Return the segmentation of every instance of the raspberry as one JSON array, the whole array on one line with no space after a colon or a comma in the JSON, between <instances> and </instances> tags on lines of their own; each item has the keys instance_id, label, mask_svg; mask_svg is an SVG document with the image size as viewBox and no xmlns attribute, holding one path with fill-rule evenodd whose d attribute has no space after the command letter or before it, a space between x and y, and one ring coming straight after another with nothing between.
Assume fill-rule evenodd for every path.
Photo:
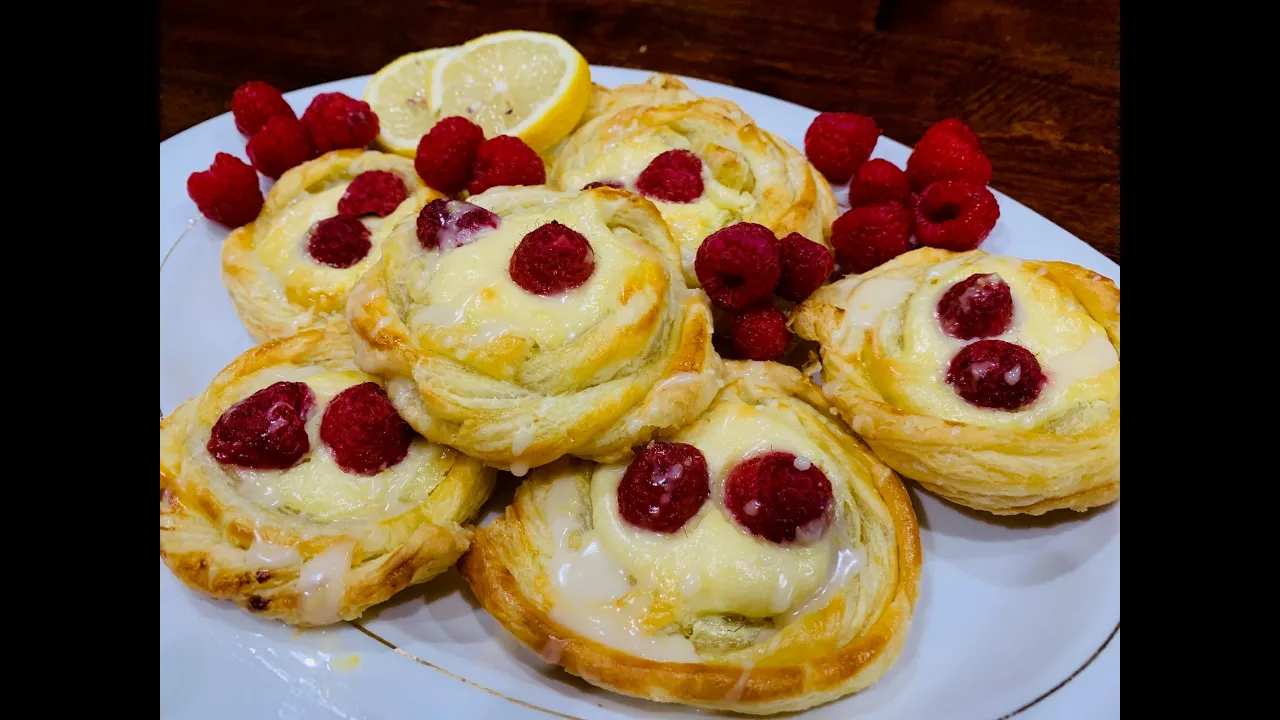
<instances>
[{"instance_id":1,"label":"raspberry","mask_svg":"<svg viewBox=\"0 0 1280 720\"><path fill-rule=\"evenodd\" d=\"M414 432L393 407L384 389L375 382L367 382L349 387L334 397L325 409L320 426L320 439L332 452L339 467L347 473L367 476L376 474L405 460Z\"/></svg>"},{"instance_id":2,"label":"raspberry","mask_svg":"<svg viewBox=\"0 0 1280 720\"><path fill-rule=\"evenodd\" d=\"M339 214L354 217L370 214L385 217L395 210L408 196L408 191L399 175L388 171L366 171L356 176L348 186L338 205Z\"/></svg>"},{"instance_id":3,"label":"raspberry","mask_svg":"<svg viewBox=\"0 0 1280 720\"><path fill-rule=\"evenodd\" d=\"M926 130L920 141L931 141L936 136L949 135L957 138L976 149L980 149L980 141L977 135L959 118L954 117L941 120Z\"/></svg>"},{"instance_id":4,"label":"raspberry","mask_svg":"<svg viewBox=\"0 0 1280 720\"><path fill-rule=\"evenodd\" d=\"M998 274L974 274L955 284L942 295L937 306L937 314L944 333L954 338L963 340L1000 335L1007 331L1012 321L1013 305L1010 288Z\"/></svg>"},{"instance_id":5,"label":"raspberry","mask_svg":"<svg viewBox=\"0 0 1280 720\"><path fill-rule=\"evenodd\" d=\"M677 531L698 513L710 494L708 467L704 456L696 447L687 444L654 441L641 449L627 468L617 490L619 513L629 523L637 527L659 533L669 534Z\"/></svg>"},{"instance_id":6,"label":"raspberry","mask_svg":"<svg viewBox=\"0 0 1280 720\"><path fill-rule=\"evenodd\" d=\"M206 449L218 462L253 469L287 469L297 463L310 448L305 424L315 401L314 393L306 383L280 381L262 389L228 408L214 424Z\"/></svg>"},{"instance_id":7,"label":"raspberry","mask_svg":"<svg viewBox=\"0 0 1280 720\"><path fill-rule=\"evenodd\" d=\"M763 361L778 360L785 354L791 342L791 334L786 327L787 317L782 311L770 305L746 309L731 320L730 327L730 334L732 345L737 354L751 360Z\"/></svg>"},{"instance_id":8,"label":"raspberry","mask_svg":"<svg viewBox=\"0 0 1280 720\"><path fill-rule=\"evenodd\" d=\"M536 152L520 139L512 136L503 135L486 140L479 146L473 174L468 189L471 194L477 194L494 186L527 185L545 184L545 165Z\"/></svg>"},{"instance_id":9,"label":"raspberry","mask_svg":"<svg viewBox=\"0 0 1280 720\"><path fill-rule=\"evenodd\" d=\"M859 168L851 184L849 191L849 202L852 207L890 202L899 202L905 204L909 201L910 191L909 182L904 172L891 162L878 158L867 161Z\"/></svg>"},{"instance_id":10,"label":"raspberry","mask_svg":"<svg viewBox=\"0 0 1280 720\"><path fill-rule=\"evenodd\" d=\"M624 189L623 183L613 180L604 180L602 181L595 181L583 186L582 190L585 191L601 187L607 187L617 189Z\"/></svg>"},{"instance_id":11,"label":"raspberry","mask_svg":"<svg viewBox=\"0 0 1280 720\"><path fill-rule=\"evenodd\" d=\"M439 121L420 139L415 158L415 167L419 175L427 185L442 193L456 194L464 190L470 180L477 156L478 149L485 140L483 131L479 126L461 117L451 116Z\"/></svg>"},{"instance_id":12,"label":"raspberry","mask_svg":"<svg viewBox=\"0 0 1280 720\"><path fill-rule=\"evenodd\" d=\"M945 379L965 401L978 407L1011 411L1022 409L1037 400L1046 379L1035 356L1025 348L1002 340L987 339L977 341L962 348L950 362Z\"/></svg>"},{"instance_id":13,"label":"raspberry","mask_svg":"<svg viewBox=\"0 0 1280 720\"><path fill-rule=\"evenodd\" d=\"M956 180L946 180L932 184L915 198L913 231L918 244L960 252L975 249L990 234L1000 215L998 203L990 191L984 186Z\"/></svg>"},{"instance_id":14,"label":"raspberry","mask_svg":"<svg viewBox=\"0 0 1280 720\"><path fill-rule=\"evenodd\" d=\"M992 172L990 161L980 149L976 136L958 120L953 119L936 125L926 132L914 149L907 162L906 173L914 190L918 192L935 182L951 179L964 180L983 186L991 182Z\"/></svg>"},{"instance_id":15,"label":"raspberry","mask_svg":"<svg viewBox=\"0 0 1280 720\"><path fill-rule=\"evenodd\" d=\"M424 250L450 249L469 244L485 229L497 228L500 224L500 217L486 209L463 201L449 200L441 198L432 201L422 208L418 216L416 226L416 235Z\"/></svg>"},{"instance_id":16,"label":"raspberry","mask_svg":"<svg viewBox=\"0 0 1280 720\"><path fill-rule=\"evenodd\" d=\"M349 216L340 215L320 221L312 228L307 245L307 252L313 259L322 264L339 269L348 268L358 263L366 257L372 246L369 230L358 220Z\"/></svg>"},{"instance_id":17,"label":"raspberry","mask_svg":"<svg viewBox=\"0 0 1280 720\"><path fill-rule=\"evenodd\" d=\"M813 165L832 182L840 183L847 182L867 160L874 149L881 132L872 118L845 112L820 113L806 131L804 142L805 154Z\"/></svg>"},{"instance_id":18,"label":"raspberry","mask_svg":"<svg viewBox=\"0 0 1280 720\"><path fill-rule=\"evenodd\" d=\"M832 227L831 242L840 258L843 268L856 273L863 273L909 250L911 230L911 214L901 203L890 202L853 208L837 219Z\"/></svg>"},{"instance_id":19,"label":"raspberry","mask_svg":"<svg viewBox=\"0 0 1280 720\"><path fill-rule=\"evenodd\" d=\"M229 227L236 227L253 221L261 210L264 201L257 174L254 169L239 159L226 153L217 153L214 162L207 170L193 173L188 177L187 184L188 193L201 213L209 219Z\"/></svg>"},{"instance_id":20,"label":"raspberry","mask_svg":"<svg viewBox=\"0 0 1280 720\"><path fill-rule=\"evenodd\" d=\"M575 289L586 283L593 273L595 265L594 253L590 244L582 234L556 221L552 221L537 228L525 235L513 253L509 265L509 272L513 281L523 289L533 294L544 296L557 294Z\"/></svg>"},{"instance_id":21,"label":"raspberry","mask_svg":"<svg viewBox=\"0 0 1280 720\"><path fill-rule=\"evenodd\" d=\"M292 116L274 116L249 140L246 149L247 154L254 167L264 175L276 180L286 171L315 157L316 153L308 131L302 123Z\"/></svg>"},{"instance_id":22,"label":"raspberry","mask_svg":"<svg viewBox=\"0 0 1280 720\"><path fill-rule=\"evenodd\" d=\"M820 538L830 523L829 512L833 503L832 486L825 474L809 460L786 452L771 452L744 460L731 470L725 482L725 506L741 526L754 535L779 544L797 541L807 545Z\"/></svg>"},{"instance_id":23,"label":"raspberry","mask_svg":"<svg viewBox=\"0 0 1280 720\"><path fill-rule=\"evenodd\" d=\"M834 260L830 251L825 247L809 240L798 233L791 233L779 241L781 264L781 272L776 291L779 298L792 302L800 302L807 298L830 277L834 267Z\"/></svg>"},{"instance_id":24,"label":"raspberry","mask_svg":"<svg viewBox=\"0 0 1280 720\"><path fill-rule=\"evenodd\" d=\"M301 116L301 122L309 129L318 153L326 153L336 149L365 147L371 143L379 132L379 119L367 103L337 92L318 94Z\"/></svg>"},{"instance_id":25,"label":"raspberry","mask_svg":"<svg viewBox=\"0 0 1280 720\"><path fill-rule=\"evenodd\" d=\"M700 198L704 190L702 175L703 163L697 155L687 150L669 150L655 157L636 179L637 190L644 196L657 200L674 203L692 203Z\"/></svg>"},{"instance_id":26,"label":"raspberry","mask_svg":"<svg viewBox=\"0 0 1280 720\"><path fill-rule=\"evenodd\" d=\"M772 231L758 224L742 222L725 227L708 236L699 248L695 258L695 272L703 289L715 304L725 309L738 310L769 296L777 285L781 272L781 261L778 243Z\"/></svg>"},{"instance_id":27,"label":"raspberry","mask_svg":"<svg viewBox=\"0 0 1280 720\"><path fill-rule=\"evenodd\" d=\"M284 99L280 91L265 82L252 81L243 84L235 89L231 102L231 108L237 129L245 136L251 137L258 133L272 117L281 116L297 120L296 114Z\"/></svg>"}]
</instances>

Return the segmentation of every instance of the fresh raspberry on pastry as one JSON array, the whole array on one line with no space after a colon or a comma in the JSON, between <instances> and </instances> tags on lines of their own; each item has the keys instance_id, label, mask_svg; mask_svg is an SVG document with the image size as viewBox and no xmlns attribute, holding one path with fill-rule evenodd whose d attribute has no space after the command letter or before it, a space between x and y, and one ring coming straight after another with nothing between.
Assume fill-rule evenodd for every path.
<instances>
[{"instance_id":1,"label":"fresh raspberry on pastry","mask_svg":"<svg viewBox=\"0 0 1280 720\"><path fill-rule=\"evenodd\" d=\"M471 177L479 148L485 140L483 130L477 125L457 115L441 119L419 141L414 162L418 174L427 185L443 193L454 195L465 189Z\"/></svg>"},{"instance_id":2,"label":"fresh raspberry on pastry","mask_svg":"<svg viewBox=\"0 0 1280 720\"><path fill-rule=\"evenodd\" d=\"M950 362L945 379L965 401L978 407L1010 411L1015 411L1030 405L1038 398L1046 380L1040 365L1033 353L1021 346L1000 340L987 339L975 342L962 348Z\"/></svg>"},{"instance_id":3,"label":"fresh raspberry on pastry","mask_svg":"<svg viewBox=\"0 0 1280 720\"><path fill-rule=\"evenodd\" d=\"M347 188L338 205L339 214L354 217L371 214L381 217L385 217L395 210L408 196L408 191L403 181L397 174L387 171L366 171L356 176Z\"/></svg>"},{"instance_id":4,"label":"fresh raspberry on pastry","mask_svg":"<svg viewBox=\"0 0 1280 720\"><path fill-rule=\"evenodd\" d=\"M310 132L317 151L322 154L337 149L365 147L373 141L379 132L379 120L368 104L340 92L317 94L300 119Z\"/></svg>"},{"instance_id":5,"label":"fresh raspberry on pastry","mask_svg":"<svg viewBox=\"0 0 1280 720\"><path fill-rule=\"evenodd\" d=\"M617 489L619 513L630 524L653 532L669 534L677 531L699 512L710 494L708 467L705 458L697 448L689 444L654 441L645 446L630 463Z\"/></svg>"},{"instance_id":6,"label":"fresh raspberry on pastry","mask_svg":"<svg viewBox=\"0 0 1280 720\"><path fill-rule=\"evenodd\" d=\"M832 182L842 183L848 181L868 159L876 144L881 133L873 118L845 112L820 113L806 131L804 142L805 153L811 163Z\"/></svg>"},{"instance_id":7,"label":"fresh raspberry on pastry","mask_svg":"<svg viewBox=\"0 0 1280 720\"><path fill-rule=\"evenodd\" d=\"M743 222L720 229L706 238L696 252L695 271L699 282L714 304L724 309L739 310L768 297L773 293L782 272L779 244L772 231L762 225Z\"/></svg>"},{"instance_id":8,"label":"fresh raspberry on pastry","mask_svg":"<svg viewBox=\"0 0 1280 720\"><path fill-rule=\"evenodd\" d=\"M786 326L787 318L782 311L769 304L758 307L748 308L732 318L730 325L730 338L734 349L741 358L760 361L775 361L782 358L791 344L792 336Z\"/></svg>"},{"instance_id":9,"label":"fresh raspberry on pastry","mask_svg":"<svg viewBox=\"0 0 1280 720\"><path fill-rule=\"evenodd\" d=\"M425 205L418 215L416 223L416 236L424 250L448 249L463 246L475 239L484 230L497 228L500 224L500 217L488 210L468 202L438 198Z\"/></svg>"},{"instance_id":10,"label":"fresh raspberry on pastry","mask_svg":"<svg viewBox=\"0 0 1280 720\"><path fill-rule=\"evenodd\" d=\"M906 173L911 183L912 189L918 192L932 184L944 180L961 180L985 187L991 180L992 173L991 163L981 149L976 136L961 121L953 118L936 124L927 131L913 150L906 165Z\"/></svg>"},{"instance_id":11,"label":"fresh raspberry on pastry","mask_svg":"<svg viewBox=\"0 0 1280 720\"><path fill-rule=\"evenodd\" d=\"M1009 285L996 273L983 273L970 276L952 286L939 300L937 310L938 318L944 332L951 337L963 340L1002 335L1012 324L1013 302Z\"/></svg>"},{"instance_id":12,"label":"fresh raspberry on pastry","mask_svg":"<svg viewBox=\"0 0 1280 720\"><path fill-rule=\"evenodd\" d=\"M518 286L530 293L543 296L559 294L578 288L589 280L595 268L595 257L591 245L582 234L556 221L552 221L540 226L524 236L512 255L509 266L509 272L512 279Z\"/></svg>"},{"instance_id":13,"label":"fresh raspberry on pastry","mask_svg":"<svg viewBox=\"0 0 1280 720\"><path fill-rule=\"evenodd\" d=\"M919 244L958 252L975 249L989 236L1000 215L999 205L993 195L985 186L960 180L944 180L932 184L916 197L913 209L913 233Z\"/></svg>"},{"instance_id":14,"label":"fresh raspberry on pastry","mask_svg":"<svg viewBox=\"0 0 1280 720\"><path fill-rule=\"evenodd\" d=\"M320 439L332 452L338 466L347 472L360 475L374 475L405 460L414 433L391 404L384 389L376 383L367 382L344 389L332 399L324 411L320 427Z\"/></svg>"},{"instance_id":15,"label":"fresh raspberry on pastry","mask_svg":"<svg viewBox=\"0 0 1280 720\"><path fill-rule=\"evenodd\" d=\"M246 152L253 166L264 175L277 181L284 172L316 156L316 152L309 133L305 126L291 115L279 115L270 118L263 126L247 143Z\"/></svg>"},{"instance_id":16,"label":"fresh raspberry on pastry","mask_svg":"<svg viewBox=\"0 0 1280 720\"><path fill-rule=\"evenodd\" d=\"M206 449L218 462L253 469L284 469L294 466L310 448L305 424L314 404L314 394L306 383L281 381L264 388L228 408L213 426Z\"/></svg>"},{"instance_id":17,"label":"fresh raspberry on pastry","mask_svg":"<svg viewBox=\"0 0 1280 720\"><path fill-rule=\"evenodd\" d=\"M203 215L213 221L229 227L237 227L251 222L255 219L262 208L264 201L256 171L241 160L227 153L217 153L211 166L206 170L193 173L188 177L187 186L189 195Z\"/></svg>"},{"instance_id":18,"label":"fresh raspberry on pastry","mask_svg":"<svg viewBox=\"0 0 1280 720\"><path fill-rule=\"evenodd\" d=\"M896 201L853 208L837 219L832 227L831 242L844 268L857 273L863 273L911 249L911 213L901 204Z\"/></svg>"},{"instance_id":19,"label":"fresh raspberry on pastry","mask_svg":"<svg viewBox=\"0 0 1280 720\"><path fill-rule=\"evenodd\" d=\"M296 114L283 97L279 90L264 82L252 81L240 85L234 92L231 103L232 112L237 129L248 138L258 133L271 118L280 116L296 120Z\"/></svg>"},{"instance_id":20,"label":"fresh raspberry on pastry","mask_svg":"<svg viewBox=\"0 0 1280 720\"><path fill-rule=\"evenodd\" d=\"M702 176L703 162L697 155L687 150L666 150L653 159L637 178L636 187L639 192L649 198L672 203L691 203L697 201L705 191Z\"/></svg>"},{"instance_id":21,"label":"fresh raspberry on pastry","mask_svg":"<svg viewBox=\"0 0 1280 720\"><path fill-rule=\"evenodd\" d=\"M800 302L807 298L830 277L834 268L834 259L831 253L826 247L811 241L798 233L791 233L778 241L781 261L781 272L776 291L779 298L791 302Z\"/></svg>"},{"instance_id":22,"label":"fresh raspberry on pastry","mask_svg":"<svg viewBox=\"0 0 1280 720\"><path fill-rule=\"evenodd\" d=\"M357 219L349 216L339 215L318 222L312 229L307 242L307 252L313 259L322 264L339 269L353 266L365 258L372 247L371 235L367 227Z\"/></svg>"},{"instance_id":23,"label":"fresh raspberry on pastry","mask_svg":"<svg viewBox=\"0 0 1280 720\"><path fill-rule=\"evenodd\" d=\"M495 186L540 185L546 182L546 167L535 151L522 140L514 136L502 135L484 141L478 148L473 172L468 189L473 196Z\"/></svg>"},{"instance_id":24,"label":"fresh raspberry on pastry","mask_svg":"<svg viewBox=\"0 0 1280 720\"><path fill-rule=\"evenodd\" d=\"M883 159L877 158L869 160L859 168L850 186L849 193L849 204L854 207L891 202L907 203L910 198L910 183L905 173L893 163Z\"/></svg>"},{"instance_id":25,"label":"fresh raspberry on pastry","mask_svg":"<svg viewBox=\"0 0 1280 720\"><path fill-rule=\"evenodd\" d=\"M724 498L725 506L741 526L753 534L775 543L797 542L809 544L821 538L829 525L833 495L831 483L824 473L809 460L787 452L772 452L744 460L734 467L725 481Z\"/></svg>"}]
</instances>

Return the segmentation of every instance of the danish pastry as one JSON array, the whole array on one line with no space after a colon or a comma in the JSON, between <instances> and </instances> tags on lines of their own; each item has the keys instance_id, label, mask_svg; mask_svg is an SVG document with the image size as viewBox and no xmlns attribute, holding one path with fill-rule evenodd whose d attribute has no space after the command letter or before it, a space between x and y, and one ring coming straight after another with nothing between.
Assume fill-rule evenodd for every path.
<instances>
[{"instance_id":1,"label":"danish pastry","mask_svg":"<svg viewBox=\"0 0 1280 720\"><path fill-rule=\"evenodd\" d=\"M518 475L568 454L604 460L620 459L659 428L681 425L702 411L718 389L718 359L710 341L711 321L705 294L687 289L680 276L678 251L654 205L637 195L609 188L563 194L543 187L503 188L472 196L469 202L434 200L422 193L388 217L383 229L383 258L352 292L347 315L357 344L357 361L365 371L388 377L388 393L405 419L427 437Z\"/></svg>"},{"instance_id":2,"label":"danish pastry","mask_svg":"<svg viewBox=\"0 0 1280 720\"><path fill-rule=\"evenodd\" d=\"M350 619L406 587L429 580L450 567L469 545L473 531L461 524L476 512L493 488L496 472L452 450L419 437L394 412L378 379L356 370L348 338L316 329L262 345L245 352L218 374L202 394L184 403L160 423L160 555L174 574L188 585L215 598L229 599L253 613L311 627Z\"/></svg>"},{"instance_id":3,"label":"danish pastry","mask_svg":"<svg viewBox=\"0 0 1280 720\"><path fill-rule=\"evenodd\" d=\"M636 697L753 714L801 710L847 695L874 683L894 661L906 640L917 594L922 558L918 527L911 502L899 478L829 414L820 390L796 369L773 363L725 362L727 383L707 411L692 424L642 448L630 464L594 465L570 459L536 470L520 487L504 515L480 531L458 567L485 608L520 641L547 660L600 687Z\"/></svg>"},{"instance_id":4,"label":"danish pastry","mask_svg":"<svg viewBox=\"0 0 1280 720\"><path fill-rule=\"evenodd\" d=\"M1062 262L1038 262L974 251L960 253L920 247L861 275L850 276L819 290L793 313L790 323L799 336L820 342L823 389L856 431L891 468L960 505L999 514L1041 514L1060 507L1081 511L1116 500L1120 491L1120 293L1114 282L1082 267Z\"/></svg>"},{"instance_id":5,"label":"danish pastry","mask_svg":"<svg viewBox=\"0 0 1280 720\"><path fill-rule=\"evenodd\" d=\"M380 255L376 232L384 217L422 186L411 159L384 153L354 149L333 151L285 172L273 186L256 221L233 231L225 240L222 254L223 280L244 325L257 342L283 337L304 329L322 327L345 334L344 310L348 291Z\"/></svg>"},{"instance_id":6,"label":"danish pastry","mask_svg":"<svg viewBox=\"0 0 1280 720\"><path fill-rule=\"evenodd\" d=\"M693 261L703 238L722 227L742 221L764 225L781 237L796 232L825 246L839 210L829 184L795 148L760 127L735 104L721 99L701 98L672 76L656 75L646 83L608 90L597 87L589 106L587 119L556 152L548 183L565 191L602 184L634 190L654 200L679 244L687 284L697 287Z\"/></svg>"}]
</instances>

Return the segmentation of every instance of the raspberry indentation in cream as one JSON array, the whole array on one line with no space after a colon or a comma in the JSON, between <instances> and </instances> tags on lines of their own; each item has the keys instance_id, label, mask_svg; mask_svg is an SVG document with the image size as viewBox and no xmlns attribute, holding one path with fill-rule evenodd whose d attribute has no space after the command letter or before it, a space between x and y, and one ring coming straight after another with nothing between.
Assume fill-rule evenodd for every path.
<instances>
[{"instance_id":1,"label":"raspberry indentation in cream","mask_svg":"<svg viewBox=\"0 0 1280 720\"><path fill-rule=\"evenodd\" d=\"M320 424L320 440L331 450L338 466L348 473L363 475L374 475L403 461L407 455L413 431L392 406L384 389L376 383L366 382L348 388L336 395L326 408Z\"/></svg>"},{"instance_id":2,"label":"raspberry indentation in cream","mask_svg":"<svg viewBox=\"0 0 1280 720\"><path fill-rule=\"evenodd\" d=\"M629 523L637 527L659 533L674 533L696 515L710 494L708 469L705 457L696 447L687 444L654 441L647 445L629 465L618 487L619 514Z\"/></svg>"},{"instance_id":3,"label":"raspberry indentation in cream","mask_svg":"<svg viewBox=\"0 0 1280 720\"><path fill-rule=\"evenodd\" d=\"M315 395L306 383L280 381L262 389L228 408L213 426L206 449L218 462L253 469L285 469L293 466L308 452L310 445L305 425L308 415L314 406Z\"/></svg>"},{"instance_id":4,"label":"raspberry indentation in cream","mask_svg":"<svg viewBox=\"0 0 1280 720\"><path fill-rule=\"evenodd\" d=\"M319 221L312 229L307 242L307 252L318 263L339 269L344 269L354 266L366 257L372 248L371 234L367 227L354 217L340 215Z\"/></svg>"},{"instance_id":5,"label":"raspberry indentation in cream","mask_svg":"<svg viewBox=\"0 0 1280 720\"><path fill-rule=\"evenodd\" d=\"M449 249L465 245L477 238L484 230L497 228L500 224L500 217L489 210L467 202L440 198L429 202L419 213L416 225L416 235L421 246L426 250Z\"/></svg>"},{"instance_id":6,"label":"raspberry indentation in cream","mask_svg":"<svg viewBox=\"0 0 1280 720\"><path fill-rule=\"evenodd\" d=\"M588 240L580 233L557 221L552 221L537 228L525 235L513 253L509 265L509 274L516 285L533 294L543 296L555 295L581 287L589 280L595 268L594 252Z\"/></svg>"},{"instance_id":7,"label":"raspberry indentation in cream","mask_svg":"<svg viewBox=\"0 0 1280 720\"><path fill-rule=\"evenodd\" d=\"M1031 404L1038 398L1045 383L1045 377L1035 355L1025 348L1005 341L988 339L969 344L959 351L949 364L946 380L964 400L978 407L1010 411L1019 410Z\"/></svg>"},{"instance_id":8,"label":"raspberry indentation in cream","mask_svg":"<svg viewBox=\"0 0 1280 720\"><path fill-rule=\"evenodd\" d=\"M807 545L821 538L830 524L830 512L833 502L832 486L825 474L809 460L786 452L771 452L744 460L733 468L725 482L725 505L739 525L752 534L778 544L797 542Z\"/></svg>"},{"instance_id":9,"label":"raspberry indentation in cream","mask_svg":"<svg viewBox=\"0 0 1280 720\"><path fill-rule=\"evenodd\" d=\"M762 225L744 222L728 226L709 235L698 249L695 260L695 272L703 289L715 304L725 309L740 310L772 294L781 275L781 262L778 242L772 231Z\"/></svg>"},{"instance_id":10,"label":"raspberry indentation in cream","mask_svg":"<svg viewBox=\"0 0 1280 720\"><path fill-rule=\"evenodd\" d=\"M1009 285L996 273L974 274L952 286L939 300L937 307L938 318L943 330L948 336L963 340L998 336L1007 331L1012 323L1013 309L1012 295Z\"/></svg>"},{"instance_id":11,"label":"raspberry indentation in cream","mask_svg":"<svg viewBox=\"0 0 1280 720\"><path fill-rule=\"evenodd\" d=\"M691 203L696 201L702 196L704 189L702 174L703 163L697 155L687 150L668 150L655 157L636 179L636 188L643 195L650 198L672 203Z\"/></svg>"},{"instance_id":12,"label":"raspberry indentation in cream","mask_svg":"<svg viewBox=\"0 0 1280 720\"><path fill-rule=\"evenodd\" d=\"M354 217L370 214L385 218L408 197L408 191L403 180L394 173L386 171L366 171L356 176L348 186L338 205L339 214Z\"/></svg>"}]
</instances>

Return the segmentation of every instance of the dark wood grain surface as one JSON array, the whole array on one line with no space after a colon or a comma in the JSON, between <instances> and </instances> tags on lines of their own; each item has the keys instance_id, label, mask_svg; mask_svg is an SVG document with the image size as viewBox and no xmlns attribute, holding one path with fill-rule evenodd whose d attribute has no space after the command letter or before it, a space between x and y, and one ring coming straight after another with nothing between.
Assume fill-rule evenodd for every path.
<instances>
[{"instance_id":1,"label":"dark wood grain surface","mask_svg":"<svg viewBox=\"0 0 1280 720\"><path fill-rule=\"evenodd\" d=\"M449 0L335 0L328 2L273 0L161 0L159 48L159 123L161 140L227 110L231 93L240 82L261 78L285 91L374 71L404 52L460 43L482 33L515 28L555 32L573 43L592 63L666 71L723 82L823 110L851 111L873 116L887 136L912 145L932 122L950 116L962 116L980 135L995 170L993 184L1119 262L1119 0L567 0L480 2Z\"/></svg>"}]
</instances>

